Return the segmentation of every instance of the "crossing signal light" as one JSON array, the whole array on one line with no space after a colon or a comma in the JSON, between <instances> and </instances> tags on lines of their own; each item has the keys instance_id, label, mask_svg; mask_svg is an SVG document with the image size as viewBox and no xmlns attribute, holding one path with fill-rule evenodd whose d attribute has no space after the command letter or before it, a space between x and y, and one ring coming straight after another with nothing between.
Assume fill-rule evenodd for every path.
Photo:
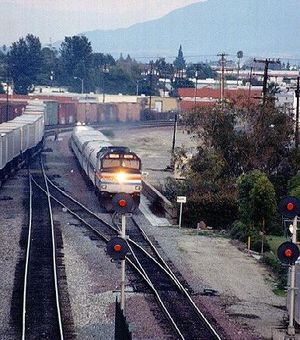
<instances>
[{"instance_id":1,"label":"crossing signal light","mask_svg":"<svg viewBox=\"0 0 300 340\"><path fill-rule=\"evenodd\" d=\"M134 202L132 196L128 194L124 193L119 193L115 195L114 195L112 199L112 202L113 210L119 213L129 213L133 211L134 209Z\"/></svg>"},{"instance_id":2,"label":"crossing signal light","mask_svg":"<svg viewBox=\"0 0 300 340\"><path fill-rule=\"evenodd\" d=\"M129 251L129 248L127 243L123 238L119 237L114 237L108 242L106 247L107 253L107 254L111 256L113 260L123 260L126 258L125 257Z\"/></svg>"},{"instance_id":3,"label":"crossing signal light","mask_svg":"<svg viewBox=\"0 0 300 340\"><path fill-rule=\"evenodd\" d=\"M277 255L280 261L281 262L285 264L295 264L295 263L299 256L299 249L297 245L295 243L291 242L288 241L283 243L279 246L277 251Z\"/></svg>"},{"instance_id":4,"label":"crossing signal light","mask_svg":"<svg viewBox=\"0 0 300 340\"><path fill-rule=\"evenodd\" d=\"M284 217L293 218L298 215L300 214L300 201L295 197L291 196L287 196L281 200L278 206L278 209L279 211Z\"/></svg>"}]
</instances>

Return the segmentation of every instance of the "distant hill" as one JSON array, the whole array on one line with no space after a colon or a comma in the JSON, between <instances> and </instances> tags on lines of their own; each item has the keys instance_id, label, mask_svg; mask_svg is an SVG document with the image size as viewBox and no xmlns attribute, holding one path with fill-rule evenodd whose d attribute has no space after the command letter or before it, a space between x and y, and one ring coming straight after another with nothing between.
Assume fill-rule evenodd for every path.
<instances>
[{"instance_id":1,"label":"distant hill","mask_svg":"<svg viewBox=\"0 0 300 340\"><path fill-rule=\"evenodd\" d=\"M200 2L174 11L159 19L134 25L128 28L113 30L97 30L84 33L92 43L93 50L97 52L109 53L115 56L130 54L134 58L142 57L155 58L159 56L176 56L181 43L185 56L194 55L198 56L214 55L220 52L234 54L240 49L247 55L294 58L300 56L299 40L300 34L300 0L209 0L205 2Z\"/></svg>"}]
</instances>

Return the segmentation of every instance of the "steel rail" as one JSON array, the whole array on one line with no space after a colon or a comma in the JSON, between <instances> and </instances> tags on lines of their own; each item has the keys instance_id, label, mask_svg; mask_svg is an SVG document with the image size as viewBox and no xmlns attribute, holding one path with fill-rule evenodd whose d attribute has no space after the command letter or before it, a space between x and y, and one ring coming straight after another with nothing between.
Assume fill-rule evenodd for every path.
<instances>
[{"instance_id":1,"label":"steel rail","mask_svg":"<svg viewBox=\"0 0 300 340\"><path fill-rule=\"evenodd\" d=\"M132 219L132 220L137 228L139 229L146 242L148 242L151 248L162 263L168 271L173 277L173 278L177 283L180 289L181 289L180 285L180 281L178 280L176 276L163 258L160 254L155 246L148 236L142 228L136 221L133 216Z\"/></svg>"},{"instance_id":2,"label":"steel rail","mask_svg":"<svg viewBox=\"0 0 300 340\"><path fill-rule=\"evenodd\" d=\"M197 306L189 294L177 278L176 276L162 257L156 248L143 230L133 218L133 220L136 226L140 229L143 236L150 245L151 249L155 252L156 256L162 261L163 265L162 265L150 254L141 246L134 241L129 238L127 242L132 244L137 247L147 256L153 261L173 280L175 284L186 296L193 307L201 318L210 329L214 335L217 340L222 339L221 338ZM63 195L67 197L76 204L89 213L102 223L111 229L119 233L119 229L118 229L106 222L89 209L83 205L83 204L76 200L64 191L58 187L46 176L47 181L57 190ZM99 235L99 232L93 227L86 222L79 216L73 212L65 206L64 206L71 214L78 218L86 225ZM144 272L142 267L134 254L134 257L143 272ZM101 235L102 238L105 239L105 235ZM54 197L51 195L52 199Z\"/></svg>"},{"instance_id":3,"label":"steel rail","mask_svg":"<svg viewBox=\"0 0 300 340\"><path fill-rule=\"evenodd\" d=\"M200 317L204 321L216 338L216 339L220 340L221 338L214 329L211 325L207 319L197 306L193 300L190 295L186 290L173 272L169 267L156 248L146 234L142 228L134 221L138 227L141 231L143 235L149 243L151 247L155 252L158 257L165 267L165 268L150 254L141 246L131 239L127 239L128 242L133 244L139 248L143 252L152 260L163 270L164 270L167 275L171 277L178 288L184 293L195 310ZM59 191L64 195L71 199L74 203L78 204L84 209L94 216L97 219L103 223L108 227L118 232L120 231L111 225L104 221L94 213L82 204L74 199L69 195L59 188L49 179L48 179L52 186Z\"/></svg>"},{"instance_id":4,"label":"steel rail","mask_svg":"<svg viewBox=\"0 0 300 340\"><path fill-rule=\"evenodd\" d=\"M26 324L26 313L27 293L27 285L28 275L29 257L31 241L32 221L32 201L33 197L32 186L32 182L29 174L28 178L29 184L29 194L30 198L29 203L29 216L28 235L26 252L25 267L24 279L23 296L23 300L22 321L22 340L25 340Z\"/></svg>"},{"instance_id":5,"label":"steel rail","mask_svg":"<svg viewBox=\"0 0 300 340\"><path fill-rule=\"evenodd\" d=\"M143 236L151 246L151 247L156 254L157 256L172 275L172 276L176 282L176 284L181 291L186 295L189 301L197 312L198 314L204 321L214 334L217 339L221 339L220 337L200 310L192 299L190 295L186 290L181 283L177 278L173 272L169 267L168 265L159 253L157 249L151 241L148 236L144 231L138 224L134 219L132 216L132 219L134 222L136 226L141 232Z\"/></svg>"},{"instance_id":6,"label":"steel rail","mask_svg":"<svg viewBox=\"0 0 300 340\"><path fill-rule=\"evenodd\" d=\"M133 240L129 238L125 240L129 243L133 243L132 244L137 247L147 256L158 265L161 269L165 271L165 273L177 283L177 287L181 290L185 290L180 284L180 282L161 256L156 249L156 253L159 258L163 263L165 265L165 269L162 264L157 261L151 254L140 245ZM118 229L106 222L89 209L86 207L81 203L59 188L49 179L48 180L53 187L67 197L73 202L77 204L83 209L89 213L99 221L104 224L108 227L113 230L117 233L120 234L120 230ZM66 209L72 214L78 218L80 218L81 221L85 223L83 219L82 219L75 213L64 205L65 210ZM58 203L63 205L63 203L58 200L52 195L50 196L54 199L58 202ZM155 247L151 242L149 239L149 241L149 242L154 249Z\"/></svg>"},{"instance_id":7,"label":"steel rail","mask_svg":"<svg viewBox=\"0 0 300 340\"><path fill-rule=\"evenodd\" d=\"M68 211L68 212L79 220L91 229L100 236L104 241L108 242L109 240L107 237L102 234L96 229L83 219L76 213L74 212L70 209L64 204L52 195L50 194L51 199L52 199ZM45 193L46 193L46 190L43 188L33 179L33 181L38 188Z\"/></svg>"},{"instance_id":8,"label":"steel rail","mask_svg":"<svg viewBox=\"0 0 300 340\"><path fill-rule=\"evenodd\" d=\"M67 193L58 187L48 178L47 178L50 184L63 195L69 198L73 202L78 205L106 226L117 233L120 234L120 230L118 229L106 222L84 205L75 199ZM168 271L170 275L172 275L174 279L178 282L179 282L175 275L163 259L149 239L147 240L153 248L157 255L166 267L167 268L163 268L163 266L148 252L141 246L133 240L129 238L128 237L127 241L133 244L137 247L142 251L154 261L163 269ZM58 203L58 200L52 196L52 198L54 198ZM64 208L68 209L71 212L65 205ZM147 236L144 231L142 232ZM64 204L62 203L60 202L60 204Z\"/></svg>"},{"instance_id":9,"label":"steel rail","mask_svg":"<svg viewBox=\"0 0 300 340\"><path fill-rule=\"evenodd\" d=\"M47 180L51 185L52 186L63 195L70 199L73 202L78 205L87 212L104 224L111 229L117 232L119 232L119 230L113 226L106 222L98 216L92 211L83 204L77 200L75 199L63 190L61 189L57 186L47 177Z\"/></svg>"},{"instance_id":10,"label":"steel rail","mask_svg":"<svg viewBox=\"0 0 300 340\"><path fill-rule=\"evenodd\" d=\"M133 255L139 266L139 267L127 256L126 255L126 259L131 266L138 272L154 293L155 296L163 310L166 315L171 322L172 325L182 340L184 338L182 334L176 324L174 320L168 311L165 305L161 299L158 293L142 266L131 249ZM107 238L92 226L81 218L81 217L70 209L68 208L61 202L58 199L51 195L51 198L66 209L70 213L77 218L87 226L93 230L96 234L100 236L107 242L109 241ZM33 179L33 180L38 187L46 194L46 190L44 189ZM143 250L140 246L136 244L138 246ZM159 262L158 265L160 265Z\"/></svg>"},{"instance_id":11,"label":"steel rail","mask_svg":"<svg viewBox=\"0 0 300 340\"><path fill-rule=\"evenodd\" d=\"M220 340L221 338L194 302L189 294L166 263L150 240L151 247L156 249L156 254L166 267L166 268L160 263L150 254L141 246L134 241L129 238L127 241L137 247L147 256L161 268L171 279L174 283L183 293L188 299L190 303L200 317L213 334L216 339ZM119 233L119 230L111 225L104 221L94 213L84 206L84 205L77 201L69 195L55 185L48 179L53 186L64 195L71 199L75 203L79 205L97 219L103 223L110 228ZM54 199L65 208L73 215L78 218L86 225L99 235L99 231L86 222L79 216L75 213L74 213L61 202L52 196L50 196ZM132 253L139 266L141 271L147 276L147 280L148 286L150 283L152 287L155 291L155 289L150 279L144 270L142 266L138 260L131 247L130 248ZM143 233L149 239L144 230ZM155 294L158 294L157 290Z\"/></svg>"},{"instance_id":12,"label":"steel rail","mask_svg":"<svg viewBox=\"0 0 300 340\"><path fill-rule=\"evenodd\" d=\"M142 276L154 293L156 298L161 306L164 312L167 316L171 322L171 323L175 330L177 332L181 339L185 339L175 322L173 318L168 311L165 305L161 299L158 292L153 285L152 282L146 273L145 272L145 276L144 276L132 261L126 256L126 259L141 276ZM143 268L139 262L138 262L140 267Z\"/></svg>"},{"instance_id":13,"label":"steel rail","mask_svg":"<svg viewBox=\"0 0 300 340\"><path fill-rule=\"evenodd\" d=\"M59 295L58 282L57 273L56 254L56 250L55 235L53 217L51 201L50 196L51 196L48 185L43 163L41 161L41 166L47 192L47 196L49 212L50 221L51 227L52 243L52 247L53 269L54 281L55 291L56 303L58 320L59 324L59 328L60 336L61 340L64 340L62 321L60 305L59 299Z\"/></svg>"}]
</instances>

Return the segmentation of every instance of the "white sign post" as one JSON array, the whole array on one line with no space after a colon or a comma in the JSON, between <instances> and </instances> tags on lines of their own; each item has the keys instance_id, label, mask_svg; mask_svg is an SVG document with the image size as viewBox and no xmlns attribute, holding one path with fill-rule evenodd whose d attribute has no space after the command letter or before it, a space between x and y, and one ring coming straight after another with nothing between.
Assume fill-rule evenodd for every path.
<instances>
[{"instance_id":1,"label":"white sign post","mask_svg":"<svg viewBox=\"0 0 300 340\"><path fill-rule=\"evenodd\" d=\"M182 213L183 203L186 203L186 196L177 196L177 203L180 203L180 208L179 223L179 228L181 228L182 220Z\"/></svg>"}]
</instances>

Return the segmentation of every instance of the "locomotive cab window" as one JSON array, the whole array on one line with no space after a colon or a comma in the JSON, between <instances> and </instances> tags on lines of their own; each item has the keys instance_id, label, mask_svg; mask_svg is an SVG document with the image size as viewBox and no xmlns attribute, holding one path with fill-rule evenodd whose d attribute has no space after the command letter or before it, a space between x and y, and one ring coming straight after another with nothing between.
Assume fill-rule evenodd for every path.
<instances>
[{"instance_id":1,"label":"locomotive cab window","mask_svg":"<svg viewBox=\"0 0 300 340\"><path fill-rule=\"evenodd\" d=\"M126 168L138 170L140 169L140 161L138 160L117 159L104 159L102 162L102 169L121 168Z\"/></svg>"},{"instance_id":2,"label":"locomotive cab window","mask_svg":"<svg viewBox=\"0 0 300 340\"><path fill-rule=\"evenodd\" d=\"M104 169L122 168L126 169L139 170L141 169L141 162L139 158L135 155L133 154L113 153L107 153L103 158L101 164L101 168Z\"/></svg>"}]
</instances>

